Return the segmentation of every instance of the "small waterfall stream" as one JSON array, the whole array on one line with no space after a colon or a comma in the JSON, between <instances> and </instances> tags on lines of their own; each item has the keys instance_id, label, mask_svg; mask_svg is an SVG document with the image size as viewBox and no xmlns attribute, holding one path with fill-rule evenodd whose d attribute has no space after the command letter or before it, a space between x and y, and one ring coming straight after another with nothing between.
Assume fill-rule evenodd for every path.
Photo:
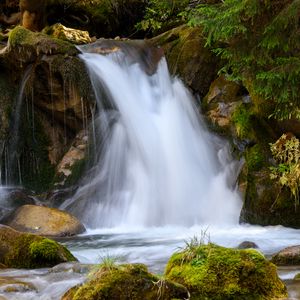
<instances>
[{"instance_id":1,"label":"small waterfall stream","mask_svg":"<svg viewBox=\"0 0 300 300\"><path fill-rule=\"evenodd\" d=\"M63 204L62 209L70 209L76 214L91 228L123 226L155 226L178 225L191 226L195 224L238 224L241 201L230 178L235 178L237 164L226 158L226 145L207 131L198 113L191 95L179 79L170 77L165 59L161 59L154 74L147 74L145 63L139 61L133 57L128 57L120 50L105 56L93 53L85 53L80 56L87 66L96 95L99 107L103 107L104 96L111 104L111 109L101 109L95 127L102 131L96 133L96 138L102 138L102 147L97 150L96 164L90 175L79 189L75 197Z\"/></svg>"}]
</instances>

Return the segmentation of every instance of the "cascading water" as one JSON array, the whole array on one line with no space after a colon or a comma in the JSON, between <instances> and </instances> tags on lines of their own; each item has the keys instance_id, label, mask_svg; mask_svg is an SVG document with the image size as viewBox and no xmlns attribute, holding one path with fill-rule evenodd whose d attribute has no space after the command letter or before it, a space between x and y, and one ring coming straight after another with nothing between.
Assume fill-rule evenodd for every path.
<instances>
[{"instance_id":1,"label":"cascading water","mask_svg":"<svg viewBox=\"0 0 300 300\"><path fill-rule=\"evenodd\" d=\"M112 104L110 109L101 109L95 125L101 132L95 132L96 139L102 139L97 162L90 176L72 199L63 204L62 209L72 209L90 228L122 226L151 226L209 224L238 223L240 208L239 196L229 178L235 178L236 164L229 160L224 164L226 147L223 142L208 133L193 103L195 101L179 79L170 77L165 58L161 59L154 74L150 75L145 71L145 65L129 57L122 51L117 51L106 56L93 53L85 53L80 56L87 66L95 92L99 107L103 107L103 97L107 98ZM222 163L218 158L222 156Z\"/></svg>"}]
</instances>

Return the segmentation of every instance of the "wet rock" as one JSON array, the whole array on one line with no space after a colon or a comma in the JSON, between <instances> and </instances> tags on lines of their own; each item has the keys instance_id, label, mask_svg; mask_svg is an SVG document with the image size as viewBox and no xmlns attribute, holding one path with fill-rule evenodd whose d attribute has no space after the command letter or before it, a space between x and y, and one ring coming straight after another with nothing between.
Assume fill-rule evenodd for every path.
<instances>
[{"instance_id":1,"label":"wet rock","mask_svg":"<svg viewBox=\"0 0 300 300\"><path fill-rule=\"evenodd\" d=\"M70 272L82 274L86 274L96 269L97 267L97 265L88 264L84 264L77 262L70 262L66 263L62 263L50 269L49 272L53 273Z\"/></svg>"},{"instance_id":2,"label":"wet rock","mask_svg":"<svg viewBox=\"0 0 300 300\"><path fill-rule=\"evenodd\" d=\"M25 282L9 277L0 277L0 292L11 293L15 293L19 292L19 293L31 291L36 291L36 289L33 284Z\"/></svg>"},{"instance_id":3,"label":"wet rock","mask_svg":"<svg viewBox=\"0 0 300 300\"><path fill-rule=\"evenodd\" d=\"M94 96L89 77L83 62L77 56L79 50L71 43L40 33L35 33L18 26L10 34L8 47L0 53L0 61L3 65L5 72L3 79L3 88L5 90L2 102L0 94L0 103L3 108L0 113L0 153L4 158L5 152L11 153L15 150L9 141L2 146L1 141L2 130L4 138L8 136L8 113L12 111L17 99L19 82L26 77L19 119L19 129L17 161L12 168L8 168L9 172L2 172L14 179L19 178L19 182L5 180L16 184L22 183L26 188L40 192L49 191L54 181L56 167L64 155L69 149L77 135L81 130L86 128L95 107ZM14 93L8 93L10 86L16 87ZM1 75L0 77L0 91L2 86ZM8 77L12 84L7 81Z\"/></svg>"},{"instance_id":4,"label":"wet rock","mask_svg":"<svg viewBox=\"0 0 300 300\"><path fill-rule=\"evenodd\" d=\"M255 249L259 248L256 243L249 241L245 241L241 243L236 247L239 249L247 249L251 248Z\"/></svg>"},{"instance_id":5,"label":"wet rock","mask_svg":"<svg viewBox=\"0 0 300 300\"><path fill-rule=\"evenodd\" d=\"M59 23L58 23L44 29L43 32L55 38L57 38L63 40L68 41L75 44L84 44L89 43L92 41L90 37L88 32L76 29L66 27Z\"/></svg>"},{"instance_id":6,"label":"wet rock","mask_svg":"<svg viewBox=\"0 0 300 300\"><path fill-rule=\"evenodd\" d=\"M0 262L10 268L34 268L51 267L63 262L76 261L76 258L63 246L52 240L46 238L31 234L19 232L7 226L1 225L0 228Z\"/></svg>"},{"instance_id":7,"label":"wet rock","mask_svg":"<svg viewBox=\"0 0 300 300\"><path fill-rule=\"evenodd\" d=\"M300 265L300 245L296 245L298 246L294 246L288 247L280 251L274 255L272 257L271 261L275 264L280 266L289 265Z\"/></svg>"},{"instance_id":8,"label":"wet rock","mask_svg":"<svg viewBox=\"0 0 300 300\"><path fill-rule=\"evenodd\" d=\"M70 236L81 233L85 231L85 229L78 219L71 215L66 212L58 210L58 209L32 205L24 205L19 208L7 219L5 224L17 230L24 232L28 232L41 235L48 236L57 237Z\"/></svg>"},{"instance_id":9,"label":"wet rock","mask_svg":"<svg viewBox=\"0 0 300 300\"><path fill-rule=\"evenodd\" d=\"M184 25L166 32L147 41L154 46L160 46L163 48L169 66L170 72L174 75L178 75L184 82L188 86L196 93L203 97L207 94L211 83L217 76L219 60L209 49L205 47L205 40L202 35L201 30L199 27L192 28Z\"/></svg>"},{"instance_id":10,"label":"wet rock","mask_svg":"<svg viewBox=\"0 0 300 300\"><path fill-rule=\"evenodd\" d=\"M195 246L173 254L166 267L165 276L171 280L182 284L187 287L191 294L191 299L266 299L283 298L287 296L286 288L283 283L279 278L277 274L276 266L266 260L264 256L256 250L252 249L240 250L221 247L213 244Z\"/></svg>"},{"instance_id":11,"label":"wet rock","mask_svg":"<svg viewBox=\"0 0 300 300\"><path fill-rule=\"evenodd\" d=\"M56 167L57 181L56 186L61 186L70 185L76 183L81 176L83 172L85 163L85 157L86 151L88 144L88 134L85 130L81 130L77 135L69 150L65 154L60 162Z\"/></svg>"},{"instance_id":12,"label":"wet rock","mask_svg":"<svg viewBox=\"0 0 300 300\"><path fill-rule=\"evenodd\" d=\"M72 300L79 299L94 300L98 299L123 300L137 300L142 299L153 300L162 299L166 300L177 299L189 299L189 294L185 287L165 279L161 279L149 273L145 265L139 264L127 264L129 265L111 266L101 266L98 271L93 274L88 282L81 286L77 286L69 290L62 298L62 300Z\"/></svg>"}]
</instances>

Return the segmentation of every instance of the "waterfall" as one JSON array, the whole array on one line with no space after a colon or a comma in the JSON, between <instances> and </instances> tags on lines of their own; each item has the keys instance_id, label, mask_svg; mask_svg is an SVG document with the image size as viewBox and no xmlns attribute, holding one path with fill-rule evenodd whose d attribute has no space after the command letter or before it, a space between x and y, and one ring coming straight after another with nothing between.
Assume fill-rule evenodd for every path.
<instances>
[{"instance_id":1,"label":"waterfall","mask_svg":"<svg viewBox=\"0 0 300 300\"><path fill-rule=\"evenodd\" d=\"M98 102L99 112L93 126L97 153L95 165L73 198L68 200L60 207L69 210L78 215L90 228L122 226L155 226L176 225L191 226L195 224L237 224L241 206L239 195L235 188L236 169L237 163L231 160L225 143L208 132L200 115L191 94L179 79L170 76L165 58L160 60L154 73L150 74L139 59L128 58L125 51L116 51L107 55L101 55L94 53L84 53L80 55L88 70ZM105 108L104 101L111 104Z\"/></svg>"}]
</instances>

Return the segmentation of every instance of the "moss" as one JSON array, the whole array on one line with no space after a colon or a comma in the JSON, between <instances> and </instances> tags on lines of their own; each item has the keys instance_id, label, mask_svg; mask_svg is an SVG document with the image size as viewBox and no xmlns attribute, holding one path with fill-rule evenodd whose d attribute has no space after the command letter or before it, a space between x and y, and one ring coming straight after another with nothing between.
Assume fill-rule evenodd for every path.
<instances>
[{"instance_id":1,"label":"moss","mask_svg":"<svg viewBox=\"0 0 300 300\"><path fill-rule=\"evenodd\" d=\"M71 261L76 261L76 258L63 246L52 240L31 234L21 233L16 232L8 228L7 231L13 231L5 238L10 240L5 241L9 250L4 256L3 263L9 267L18 268L31 268L50 267L62 262ZM0 240L3 236L2 230L0 234Z\"/></svg>"},{"instance_id":2,"label":"moss","mask_svg":"<svg viewBox=\"0 0 300 300\"><path fill-rule=\"evenodd\" d=\"M52 264L57 261L58 264L60 260L60 258L58 255L59 251L61 250L61 246L56 242L52 240L45 238L45 239L38 241L36 241L32 242L29 246L29 251L31 256L35 261L48 262ZM65 248L64 249L64 254L68 260L72 261L74 258L72 254Z\"/></svg>"},{"instance_id":3,"label":"moss","mask_svg":"<svg viewBox=\"0 0 300 300\"><path fill-rule=\"evenodd\" d=\"M286 296L286 288L277 275L275 266L266 260L262 254L254 249L240 250L221 247L213 244L200 245L190 253L188 249L173 255L170 259L166 267L165 273L166 277L182 284L186 286L191 293L191 299L213 299L217 300L234 299L251 299L255 300L262 299L269 299L276 297Z\"/></svg>"},{"instance_id":4,"label":"moss","mask_svg":"<svg viewBox=\"0 0 300 300\"><path fill-rule=\"evenodd\" d=\"M263 152L263 149L260 147L261 146L257 144L247 149L245 155L246 162L248 169L249 172L255 171L259 171L265 164L266 162L266 158Z\"/></svg>"},{"instance_id":5,"label":"moss","mask_svg":"<svg viewBox=\"0 0 300 300\"><path fill-rule=\"evenodd\" d=\"M62 299L85 300L101 299L118 300L136 300L143 299L152 300L163 299L167 300L188 298L187 290L179 284L175 284L168 280L159 278L149 273L145 265L139 264L128 264L107 268L101 265L97 272L92 275L91 280L79 287L71 289Z\"/></svg>"},{"instance_id":6,"label":"moss","mask_svg":"<svg viewBox=\"0 0 300 300\"><path fill-rule=\"evenodd\" d=\"M248 140L254 139L254 135L252 127L252 120L253 114L251 110L251 106L247 104L242 104L238 106L237 107L233 113L232 117L232 121L236 129L237 135L239 138L244 139L250 139Z\"/></svg>"},{"instance_id":7,"label":"moss","mask_svg":"<svg viewBox=\"0 0 300 300\"><path fill-rule=\"evenodd\" d=\"M50 53L53 54L64 54L66 53L70 55L75 55L79 52L74 45L66 41L61 40L56 38L52 38L45 34L41 33L35 33L20 26L17 26L10 32L9 37L9 44L12 49L19 47L34 47L37 55Z\"/></svg>"}]
</instances>

